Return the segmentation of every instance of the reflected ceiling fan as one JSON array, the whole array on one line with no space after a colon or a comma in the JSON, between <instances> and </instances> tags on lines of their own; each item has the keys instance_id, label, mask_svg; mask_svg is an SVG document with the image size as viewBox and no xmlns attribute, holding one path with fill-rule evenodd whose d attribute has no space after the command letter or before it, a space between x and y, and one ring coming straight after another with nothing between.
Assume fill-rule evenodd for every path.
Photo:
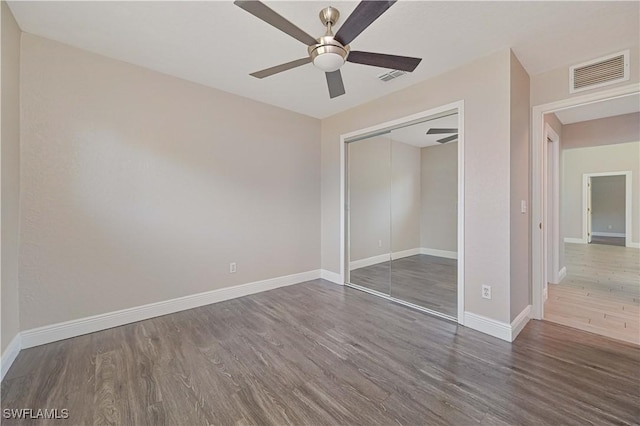
<instances>
[{"instance_id":1,"label":"reflected ceiling fan","mask_svg":"<svg viewBox=\"0 0 640 426\"><path fill-rule=\"evenodd\" d=\"M339 29L337 33L333 34L332 28L338 21L340 15L338 9L331 7L324 8L319 14L321 22L326 28L326 33L317 40L280 15L259 1L247 0L236 0L234 4L260 19L307 45L309 56L252 73L252 76L260 79L310 63L325 72L330 98L334 98L345 93L340 67L347 61L360 64L381 67L410 72L414 71L422 59L418 58L350 50L349 44L364 30L394 4L396 0L382 1L361 1Z\"/></svg>"},{"instance_id":2,"label":"reflected ceiling fan","mask_svg":"<svg viewBox=\"0 0 640 426\"><path fill-rule=\"evenodd\" d=\"M426 134L449 134L456 133L451 136L446 137L435 141L442 144L453 141L458 139L458 129L456 128L430 128L427 132Z\"/></svg>"}]
</instances>

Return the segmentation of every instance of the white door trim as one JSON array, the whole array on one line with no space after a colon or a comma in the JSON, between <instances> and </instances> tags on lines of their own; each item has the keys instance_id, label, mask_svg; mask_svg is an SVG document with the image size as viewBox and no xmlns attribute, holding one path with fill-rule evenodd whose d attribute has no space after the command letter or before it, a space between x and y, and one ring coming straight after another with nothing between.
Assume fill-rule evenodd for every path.
<instances>
[{"instance_id":1,"label":"white door trim","mask_svg":"<svg viewBox=\"0 0 640 426\"><path fill-rule=\"evenodd\" d=\"M551 251L551 265L544 266L548 277L544 284L544 300L546 300L546 287L549 282L558 284L560 281L559 275L560 227L560 198L559 194L560 190L560 178L559 174L560 164L560 138L550 125L545 123L545 141L549 141L546 146L547 158L551 157L552 164L546 164L544 176L545 180L545 188L551 186L551 190L548 198L550 204L545 211L545 218L543 223L548 223L547 230L544 234L544 238L546 238L545 246ZM549 257L545 257L545 263ZM550 236L552 241L548 241ZM550 182L548 181L551 174Z\"/></svg>"},{"instance_id":2,"label":"white door trim","mask_svg":"<svg viewBox=\"0 0 640 426\"><path fill-rule=\"evenodd\" d=\"M614 176L625 176L625 247L631 247L632 225L632 171L614 171L610 172L587 173L583 174L582 214L582 239L584 243L589 242L589 233L593 234L589 228L588 214L587 211L588 207L587 204L589 196L589 189L588 184L591 178L595 177Z\"/></svg>"},{"instance_id":3,"label":"white door trim","mask_svg":"<svg viewBox=\"0 0 640 426\"><path fill-rule=\"evenodd\" d=\"M401 118L344 134L340 136L340 266L341 282L347 282L349 270L345 266L349 264L348 253L348 224L346 223L347 209L346 197L347 193L346 178L347 141L352 139L389 130L405 124L454 109L458 109L458 233L457 237L458 253L457 273L458 279L457 287L458 309L457 319L459 324L463 325L464 321L464 218L464 144L465 137L464 124L464 99L449 104L434 108Z\"/></svg>"},{"instance_id":4,"label":"white door trim","mask_svg":"<svg viewBox=\"0 0 640 426\"><path fill-rule=\"evenodd\" d=\"M632 95L640 92L640 84L636 83L612 89L599 91L595 93L575 97L532 107L531 167L531 189L532 193L531 210L532 217L531 226L532 293L532 319L543 319L544 300L543 295L545 272L544 258L546 254L546 249L543 230L538 227L544 222L545 204L543 200L546 192L544 186L544 164L546 145L546 139L544 139L544 114L558 111L580 105L592 103L608 99Z\"/></svg>"}]
</instances>

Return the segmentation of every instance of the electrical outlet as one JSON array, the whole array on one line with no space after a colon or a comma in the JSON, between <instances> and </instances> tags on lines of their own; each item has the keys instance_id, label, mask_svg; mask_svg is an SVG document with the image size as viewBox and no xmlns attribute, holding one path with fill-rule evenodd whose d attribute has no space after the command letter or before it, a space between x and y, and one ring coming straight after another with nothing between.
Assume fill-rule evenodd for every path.
<instances>
[{"instance_id":1,"label":"electrical outlet","mask_svg":"<svg viewBox=\"0 0 640 426\"><path fill-rule=\"evenodd\" d=\"M612 229L612 225L608 225L608 229L611 230Z\"/></svg>"},{"instance_id":2,"label":"electrical outlet","mask_svg":"<svg viewBox=\"0 0 640 426\"><path fill-rule=\"evenodd\" d=\"M485 285L483 285L482 288L482 298L491 299L491 286Z\"/></svg>"},{"instance_id":3,"label":"electrical outlet","mask_svg":"<svg viewBox=\"0 0 640 426\"><path fill-rule=\"evenodd\" d=\"M378 243L378 247L382 247L382 240L379 240Z\"/></svg>"},{"instance_id":4,"label":"electrical outlet","mask_svg":"<svg viewBox=\"0 0 640 426\"><path fill-rule=\"evenodd\" d=\"M233 262L229 264L229 273L236 273L237 271L237 266L235 262Z\"/></svg>"}]
</instances>

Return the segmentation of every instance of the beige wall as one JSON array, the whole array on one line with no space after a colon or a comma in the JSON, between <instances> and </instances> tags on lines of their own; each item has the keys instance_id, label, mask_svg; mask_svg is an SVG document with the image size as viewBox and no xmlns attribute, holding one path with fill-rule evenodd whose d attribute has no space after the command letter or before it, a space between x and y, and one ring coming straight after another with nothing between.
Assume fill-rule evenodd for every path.
<instances>
[{"instance_id":1,"label":"beige wall","mask_svg":"<svg viewBox=\"0 0 640 426\"><path fill-rule=\"evenodd\" d=\"M21 32L7 4L2 0L1 5L1 149L1 251L1 284L0 288L1 310L1 324L0 344L2 354L19 331L18 294L19 189L20 161L20 105L19 101L20 63L20 44Z\"/></svg>"},{"instance_id":2,"label":"beige wall","mask_svg":"<svg viewBox=\"0 0 640 426\"><path fill-rule=\"evenodd\" d=\"M630 52L630 80L605 87L578 92L573 94L569 93L569 67L574 64L571 64L543 73L531 77L531 105L535 106L584 95L613 88L640 82L640 69L637 65L640 61L640 49L639 45L622 47L614 52L608 52L613 53L629 48ZM578 63L594 59L604 55L598 55L598 56L586 58Z\"/></svg>"},{"instance_id":3,"label":"beige wall","mask_svg":"<svg viewBox=\"0 0 640 426\"><path fill-rule=\"evenodd\" d=\"M614 233L625 234L625 176L602 176L592 178L591 187L592 195L591 199L592 221L592 232Z\"/></svg>"},{"instance_id":4,"label":"beige wall","mask_svg":"<svg viewBox=\"0 0 640 426\"><path fill-rule=\"evenodd\" d=\"M45 325L273 277L319 269L320 225L320 124L318 120L83 51L25 33L22 44L22 201L20 318L23 329ZM237 262L238 273L229 275L229 262Z\"/></svg>"},{"instance_id":5,"label":"beige wall","mask_svg":"<svg viewBox=\"0 0 640 426\"><path fill-rule=\"evenodd\" d=\"M636 243L640 242L640 197L636 195L640 193L640 142L593 147L568 149L563 152L562 222L563 237L570 238L582 238L583 220L582 208L583 186L583 173L593 173L627 171L632 171L632 242Z\"/></svg>"},{"instance_id":6,"label":"beige wall","mask_svg":"<svg viewBox=\"0 0 640 426\"><path fill-rule=\"evenodd\" d=\"M529 140L530 122L530 77L512 52L510 58L510 155L510 243L511 251L510 268L511 290L511 313L510 322L531 303L530 260L530 222L529 207L524 214L521 210L521 201L530 202L529 190L530 164L529 154L530 150Z\"/></svg>"},{"instance_id":7,"label":"beige wall","mask_svg":"<svg viewBox=\"0 0 640 426\"><path fill-rule=\"evenodd\" d=\"M640 140L640 113L631 113L622 115L570 124L563 126L562 148L566 149L616 144L630 142L636 142Z\"/></svg>"},{"instance_id":8,"label":"beige wall","mask_svg":"<svg viewBox=\"0 0 640 426\"><path fill-rule=\"evenodd\" d=\"M441 145L426 147L421 149L421 225L420 229L421 247L433 249L457 252L457 225L458 213L457 209L458 197L458 157L458 142L453 142Z\"/></svg>"},{"instance_id":9,"label":"beige wall","mask_svg":"<svg viewBox=\"0 0 640 426\"><path fill-rule=\"evenodd\" d=\"M510 219L510 99L509 94L510 50L503 50L441 75L328 118L322 121L322 268L340 273L340 135L403 117L460 100L465 101L465 257L465 310L504 322L510 321L510 234L508 224ZM480 298L482 284L492 285L492 300Z\"/></svg>"}]
</instances>

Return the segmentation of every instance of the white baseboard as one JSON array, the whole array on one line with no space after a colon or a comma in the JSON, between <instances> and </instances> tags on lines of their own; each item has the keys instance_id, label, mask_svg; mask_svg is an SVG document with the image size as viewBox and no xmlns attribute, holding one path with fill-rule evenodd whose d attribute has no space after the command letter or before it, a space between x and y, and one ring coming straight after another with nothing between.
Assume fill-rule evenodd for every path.
<instances>
[{"instance_id":1,"label":"white baseboard","mask_svg":"<svg viewBox=\"0 0 640 426\"><path fill-rule=\"evenodd\" d=\"M636 242L629 242L626 246L626 247L635 248L640 248L640 243Z\"/></svg>"},{"instance_id":2,"label":"white baseboard","mask_svg":"<svg viewBox=\"0 0 640 426\"><path fill-rule=\"evenodd\" d=\"M390 261L390 255L388 254L384 254L371 257L353 261L349 262L350 270L358 269L377 264Z\"/></svg>"},{"instance_id":3,"label":"white baseboard","mask_svg":"<svg viewBox=\"0 0 640 426\"><path fill-rule=\"evenodd\" d=\"M426 248L421 248L421 254L452 259L457 259L459 254L455 251L449 251L436 249Z\"/></svg>"},{"instance_id":4,"label":"white baseboard","mask_svg":"<svg viewBox=\"0 0 640 426\"><path fill-rule=\"evenodd\" d=\"M580 244L587 244L587 241L581 238L579 238L565 237L564 240L565 243Z\"/></svg>"},{"instance_id":5,"label":"white baseboard","mask_svg":"<svg viewBox=\"0 0 640 426\"><path fill-rule=\"evenodd\" d=\"M592 231L592 236L612 237L620 237L625 238L627 234L623 233L616 233L604 232Z\"/></svg>"},{"instance_id":6,"label":"white baseboard","mask_svg":"<svg viewBox=\"0 0 640 426\"><path fill-rule=\"evenodd\" d=\"M182 297L121 310L26 330L21 333L21 342L22 348L27 348L82 335L131 323L223 301L232 299L303 282L321 278L321 270L311 271L274 278Z\"/></svg>"},{"instance_id":7,"label":"white baseboard","mask_svg":"<svg viewBox=\"0 0 640 426\"><path fill-rule=\"evenodd\" d=\"M527 305L519 315L511 322L510 326L511 330L511 334L510 341L513 342L524 328L531 318L531 313L532 305Z\"/></svg>"},{"instance_id":8,"label":"white baseboard","mask_svg":"<svg viewBox=\"0 0 640 426\"><path fill-rule=\"evenodd\" d=\"M464 312L464 326L498 338L503 340L510 341L511 333L510 324L505 323L469 312Z\"/></svg>"},{"instance_id":9,"label":"white baseboard","mask_svg":"<svg viewBox=\"0 0 640 426\"><path fill-rule=\"evenodd\" d=\"M321 278L336 284L343 285L344 285L343 279L342 279L340 274L330 271L322 269L321 272Z\"/></svg>"},{"instance_id":10,"label":"white baseboard","mask_svg":"<svg viewBox=\"0 0 640 426\"><path fill-rule=\"evenodd\" d=\"M559 270L558 275L558 282L557 284L561 283L564 278L565 278L567 274L567 270L566 267L563 267Z\"/></svg>"},{"instance_id":11,"label":"white baseboard","mask_svg":"<svg viewBox=\"0 0 640 426\"><path fill-rule=\"evenodd\" d=\"M397 252L393 252L391 256L392 260L394 260L407 257L416 255L421 254L421 248L412 248L414 249L410 249Z\"/></svg>"},{"instance_id":12,"label":"white baseboard","mask_svg":"<svg viewBox=\"0 0 640 426\"><path fill-rule=\"evenodd\" d=\"M464 312L464 326L473 329L509 342L512 342L526 325L530 318L531 305L529 305L509 324L469 312Z\"/></svg>"},{"instance_id":13,"label":"white baseboard","mask_svg":"<svg viewBox=\"0 0 640 426\"><path fill-rule=\"evenodd\" d=\"M4 379L5 375L15 360L21 349L21 334L17 333L11 341L5 350L2 354L0 361L0 380Z\"/></svg>"}]
</instances>

